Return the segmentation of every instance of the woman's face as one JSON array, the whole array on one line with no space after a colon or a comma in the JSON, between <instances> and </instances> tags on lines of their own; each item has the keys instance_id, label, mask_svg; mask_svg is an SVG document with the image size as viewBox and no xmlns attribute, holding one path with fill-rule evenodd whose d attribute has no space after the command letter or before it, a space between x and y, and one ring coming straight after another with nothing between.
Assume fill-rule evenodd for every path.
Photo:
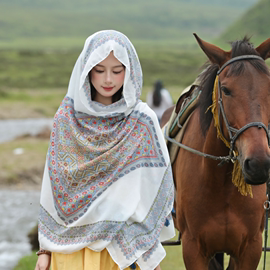
<instances>
[{"instance_id":1,"label":"woman's face","mask_svg":"<svg viewBox=\"0 0 270 270\"><path fill-rule=\"evenodd\" d=\"M91 82L95 88L97 92L96 91L95 101L107 105L112 104L112 96L123 86L125 74L125 68L123 64L118 60L114 56L112 51L106 59L98 64L91 70L90 74Z\"/></svg>"}]
</instances>

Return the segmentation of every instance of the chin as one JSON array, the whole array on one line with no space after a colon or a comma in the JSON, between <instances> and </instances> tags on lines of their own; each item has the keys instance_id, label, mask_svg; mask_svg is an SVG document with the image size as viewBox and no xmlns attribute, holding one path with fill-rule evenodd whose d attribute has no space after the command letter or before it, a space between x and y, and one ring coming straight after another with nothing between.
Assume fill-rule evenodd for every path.
<instances>
[{"instance_id":1,"label":"chin","mask_svg":"<svg viewBox=\"0 0 270 270\"><path fill-rule=\"evenodd\" d=\"M247 184L254 185L261 185L266 183L269 179L270 178L264 179L252 179L245 177L244 178L244 179Z\"/></svg>"}]
</instances>

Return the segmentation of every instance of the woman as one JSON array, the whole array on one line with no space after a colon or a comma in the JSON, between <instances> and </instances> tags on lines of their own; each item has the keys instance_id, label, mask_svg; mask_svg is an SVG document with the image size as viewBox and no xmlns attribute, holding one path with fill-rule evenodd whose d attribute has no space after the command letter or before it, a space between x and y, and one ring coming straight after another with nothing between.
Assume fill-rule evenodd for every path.
<instances>
[{"instance_id":1,"label":"woman","mask_svg":"<svg viewBox=\"0 0 270 270\"><path fill-rule=\"evenodd\" d=\"M108 270L125 269L129 267L145 270L160 269L159 264L165 256L165 251L159 242L174 237L174 228L170 213L173 205L173 182L168 152L156 116L148 106L139 100L142 86L142 70L134 47L126 36L116 31L110 30L95 33L87 39L71 75L68 91L55 116L43 179L40 204L39 227L40 252L35 270L48 269L51 263L52 270Z\"/></svg>"},{"instance_id":2,"label":"woman","mask_svg":"<svg viewBox=\"0 0 270 270\"><path fill-rule=\"evenodd\" d=\"M159 80L155 82L154 86L154 90L148 93L146 102L149 106L156 114L158 118L159 122L160 122L162 116L165 110L172 106L173 105L173 101L170 94L168 90L164 88L163 83Z\"/></svg>"}]
</instances>

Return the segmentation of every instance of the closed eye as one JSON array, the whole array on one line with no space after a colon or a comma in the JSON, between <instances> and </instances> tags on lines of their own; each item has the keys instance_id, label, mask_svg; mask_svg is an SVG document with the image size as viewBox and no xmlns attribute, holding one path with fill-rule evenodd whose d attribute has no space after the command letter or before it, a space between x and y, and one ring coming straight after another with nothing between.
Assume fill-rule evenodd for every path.
<instances>
[{"instance_id":1,"label":"closed eye","mask_svg":"<svg viewBox=\"0 0 270 270\"><path fill-rule=\"evenodd\" d=\"M103 70L99 70L95 69L95 72L99 73L103 73L104 71Z\"/></svg>"},{"instance_id":2,"label":"closed eye","mask_svg":"<svg viewBox=\"0 0 270 270\"><path fill-rule=\"evenodd\" d=\"M114 74L120 74L123 70L119 71L113 71Z\"/></svg>"},{"instance_id":3,"label":"closed eye","mask_svg":"<svg viewBox=\"0 0 270 270\"><path fill-rule=\"evenodd\" d=\"M230 96L231 95L231 91L227 88L223 86L222 85L221 90L226 96Z\"/></svg>"}]
</instances>

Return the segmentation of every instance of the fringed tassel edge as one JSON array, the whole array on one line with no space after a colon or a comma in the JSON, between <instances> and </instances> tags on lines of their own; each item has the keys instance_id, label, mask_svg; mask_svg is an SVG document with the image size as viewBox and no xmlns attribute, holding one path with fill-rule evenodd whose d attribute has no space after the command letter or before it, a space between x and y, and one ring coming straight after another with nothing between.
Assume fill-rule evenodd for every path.
<instances>
[{"instance_id":1,"label":"fringed tassel edge","mask_svg":"<svg viewBox=\"0 0 270 270\"><path fill-rule=\"evenodd\" d=\"M246 196L250 195L251 198L253 198L252 188L251 185L247 184L244 179L243 172L242 174L242 169L238 160L235 161L232 174L232 180L233 184L237 187L239 192L244 196Z\"/></svg>"}]
</instances>

